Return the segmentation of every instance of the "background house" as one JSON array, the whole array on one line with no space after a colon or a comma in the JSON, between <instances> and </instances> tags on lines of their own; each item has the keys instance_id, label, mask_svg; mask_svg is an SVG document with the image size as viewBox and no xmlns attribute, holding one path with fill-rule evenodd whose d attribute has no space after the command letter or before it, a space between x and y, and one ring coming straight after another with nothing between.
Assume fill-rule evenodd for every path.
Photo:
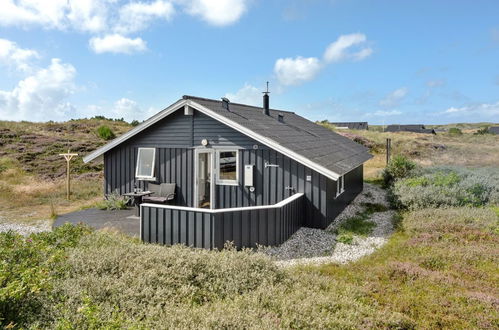
<instances>
[{"instance_id":1,"label":"background house","mask_svg":"<svg viewBox=\"0 0 499 330\"><path fill-rule=\"evenodd\" d=\"M104 158L105 193L117 192L123 194L132 191L135 185L147 190L148 183L177 183L175 205L143 205L142 224L147 227L147 233L142 233L142 239L168 244L178 243L207 247L219 247L227 240L233 240L238 247L260 244L271 245L281 243L301 226L326 228L363 187L363 163L372 157L366 148L292 112L268 109L268 95L264 95L264 108L191 96L186 96L125 134L85 157L85 162ZM293 214L283 215L281 202L299 196L299 204L293 206ZM202 226L194 226L198 213ZM194 217L193 225L189 226L190 216ZM203 228L209 228L208 234ZM154 222L154 229L149 226Z\"/></svg>"},{"instance_id":2,"label":"background house","mask_svg":"<svg viewBox=\"0 0 499 330\"><path fill-rule=\"evenodd\" d=\"M404 131L408 132L421 133L432 134L436 134L435 130L433 129L429 129L425 128L425 126L421 124L409 125L400 125L397 124L393 125L388 125L385 130L385 132L399 132Z\"/></svg>"},{"instance_id":3,"label":"background house","mask_svg":"<svg viewBox=\"0 0 499 330\"><path fill-rule=\"evenodd\" d=\"M360 130L368 130L368 122L331 122L329 123L337 127L336 128L340 129L342 128Z\"/></svg>"}]
</instances>

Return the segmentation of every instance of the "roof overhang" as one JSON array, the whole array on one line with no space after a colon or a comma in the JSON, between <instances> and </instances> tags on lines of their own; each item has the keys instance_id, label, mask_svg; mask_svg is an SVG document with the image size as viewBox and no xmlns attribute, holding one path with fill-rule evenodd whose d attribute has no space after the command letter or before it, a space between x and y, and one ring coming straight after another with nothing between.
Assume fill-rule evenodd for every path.
<instances>
[{"instance_id":1,"label":"roof overhang","mask_svg":"<svg viewBox=\"0 0 499 330\"><path fill-rule=\"evenodd\" d=\"M277 151L282 153L300 163L316 171L333 180L337 180L341 175L332 171L289 149L284 147L275 141L259 134L233 121L190 99L181 99L170 106L145 121L131 130L91 153L82 159L86 163L96 160L101 159L104 154L154 124L176 111L186 106L191 107L218 121L223 123L232 128Z\"/></svg>"}]
</instances>

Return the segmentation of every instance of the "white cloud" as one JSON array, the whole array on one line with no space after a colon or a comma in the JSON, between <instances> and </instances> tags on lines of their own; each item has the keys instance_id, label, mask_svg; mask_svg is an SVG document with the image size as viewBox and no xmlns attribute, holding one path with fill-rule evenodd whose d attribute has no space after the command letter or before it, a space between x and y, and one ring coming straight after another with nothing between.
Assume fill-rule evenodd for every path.
<instances>
[{"instance_id":1,"label":"white cloud","mask_svg":"<svg viewBox=\"0 0 499 330\"><path fill-rule=\"evenodd\" d=\"M356 52L348 52L348 50L354 46L359 46L365 44L367 40L366 36L363 34L357 33L355 34L341 35L337 40L329 45L326 50L324 54L324 61L329 63L330 62L336 62L350 58L357 60L361 60L371 55L372 53L372 49L367 47L361 49Z\"/></svg>"},{"instance_id":2,"label":"white cloud","mask_svg":"<svg viewBox=\"0 0 499 330\"><path fill-rule=\"evenodd\" d=\"M395 90L389 94L383 99L379 102L380 105L389 108L398 106L408 93L408 89L406 87L402 87Z\"/></svg>"},{"instance_id":3,"label":"white cloud","mask_svg":"<svg viewBox=\"0 0 499 330\"><path fill-rule=\"evenodd\" d=\"M0 39L0 63L1 63L9 67L13 67L17 70L25 72L30 71L32 67L31 62L34 59L39 57L39 54L33 50L20 48L16 43L5 39Z\"/></svg>"},{"instance_id":4,"label":"white cloud","mask_svg":"<svg viewBox=\"0 0 499 330\"><path fill-rule=\"evenodd\" d=\"M199 17L210 24L218 26L223 26L232 24L239 20L246 11L247 9L247 0L215 0L217 1L209 0L188 0L186 1L180 1L185 4L187 13L191 15Z\"/></svg>"},{"instance_id":5,"label":"white cloud","mask_svg":"<svg viewBox=\"0 0 499 330\"><path fill-rule=\"evenodd\" d=\"M402 112L397 110L385 111L379 110L373 113L367 113L366 116L373 116L382 117L393 116L402 114Z\"/></svg>"},{"instance_id":6,"label":"white cloud","mask_svg":"<svg viewBox=\"0 0 499 330\"><path fill-rule=\"evenodd\" d=\"M22 0L18 1L8 0L4 0L2 4L2 9L0 12L0 25L7 26L21 26L25 27L37 25L46 28L64 30L71 28L82 31L91 32L101 31L106 28L107 12L107 5L113 1L85 0Z\"/></svg>"},{"instance_id":7,"label":"white cloud","mask_svg":"<svg viewBox=\"0 0 499 330\"><path fill-rule=\"evenodd\" d=\"M76 74L76 69L70 64L62 63L60 59L53 58L48 68L40 69L35 73L20 81L12 91L6 91L0 90L0 117L4 119L13 120L17 120L44 121L48 118L63 118L75 108L66 100L76 89L74 78Z\"/></svg>"},{"instance_id":8,"label":"white cloud","mask_svg":"<svg viewBox=\"0 0 499 330\"><path fill-rule=\"evenodd\" d=\"M286 58L277 60L274 67L274 71L280 83L284 85L297 85L306 81L312 80L320 71L322 67L319 59L314 57L304 58L299 56L295 58Z\"/></svg>"},{"instance_id":9,"label":"white cloud","mask_svg":"<svg viewBox=\"0 0 499 330\"><path fill-rule=\"evenodd\" d=\"M293 58L281 58L277 60L274 66L274 72L281 84L286 86L291 85L297 85L310 80L314 79L317 75L327 64L337 62L348 59L359 61L369 57L373 51L369 46L358 49L366 44L368 38L363 34L358 33L354 34L342 35L334 42L327 47L322 60L316 57L311 57L305 58L300 56ZM356 47L356 51L351 51L351 47Z\"/></svg>"},{"instance_id":10,"label":"white cloud","mask_svg":"<svg viewBox=\"0 0 499 330\"><path fill-rule=\"evenodd\" d=\"M124 117L124 119L129 121L143 117L142 116L142 111L139 106L137 102L127 98L122 98L115 102L111 112L118 118Z\"/></svg>"},{"instance_id":11,"label":"white cloud","mask_svg":"<svg viewBox=\"0 0 499 330\"><path fill-rule=\"evenodd\" d=\"M481 103L473 104L461 107L451 107L441 113L449 116L456 117L472 116L475 121L481 118L486 119L488 118L497 121L499 114L499 102L494 103Z\"/></svg>"},{"instance_id":12,"label":"white cloud","mask_svg":"<svg viewBox=\"0 0 499 330\"><path fill-rule=\"evenodd\" d=\"M230 93L225 94L225 98L226 97L232 102L253 105L258 106L262 104L262 95L261 91L257 88L251 85L246 83L245 85L234 94Z\"/></svg>"},{"instance_id":13,"label":"white cloud","mask_svg":"<svg viewBox=\"0 0 499 330\"><path fill-rule=\"evenodd\" d=\"M438 79L440 80L431 80L427 82L427 86L431 88L440 87L445 85L445 81L442 79Z\"/></svg>"},{"instance_id":14,"label":"white cloud","mask_svg":"<svg viewBox=\"0 0 499 330\"><path fill-rule=\"evenodd\" d=\"M111 35L107 35L101 38L99 37L94 37L89 40L89 45L94 52L98 54L107 52L114 53L120 53L129 54L137 52L142 52L147 49L146 42L140 38L136 38L134 39L123 36L119 34L113 34Z\"/></svg>"},{"instance_id":15,"label":"white cloud","mask_svg":"<svg viewBox=\"0 0 499 330\"><path fill-rule=\"evenodd\" d=\"M146 29L153 20L158 19L170 20L175 12L173 5L169 2L158 0L152 3L132 2L120 8L119 13L119 22L115 28L115 31L125 34L140 31Z\"/></svg>"}]
</instances>

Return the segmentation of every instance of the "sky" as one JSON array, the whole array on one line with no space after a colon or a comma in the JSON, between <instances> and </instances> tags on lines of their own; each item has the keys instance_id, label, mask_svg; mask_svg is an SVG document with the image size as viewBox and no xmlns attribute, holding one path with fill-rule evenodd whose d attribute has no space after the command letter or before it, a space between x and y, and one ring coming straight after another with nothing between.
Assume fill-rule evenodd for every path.
<instances>
[{"instance_id":1,"label":"sky","mask_svg":"<svg viewBox=\"0 0 499 330\"><path fill-rule=\"evenodd\" d=\"M499 122L499 1L454 1L267 0L0 0L0 120L57 121L103 115L107 117L144 120L187 94L216 99L226 96L230 101L261 106L265 84L269 81L271 107L295 112L311 120L348 121L367 121L371 124L417 123L438 124L465 122Z\"/></svg>"}]
</instances>

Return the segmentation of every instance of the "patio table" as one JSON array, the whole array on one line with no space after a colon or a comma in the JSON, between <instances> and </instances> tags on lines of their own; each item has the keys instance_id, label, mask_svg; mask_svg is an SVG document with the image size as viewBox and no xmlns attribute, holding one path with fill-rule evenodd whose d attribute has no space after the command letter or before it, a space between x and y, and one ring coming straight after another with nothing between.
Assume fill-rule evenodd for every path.
<instances>
[{"instance_id":1,"label":"patio table","mask_svg":"<svg viewBox=\"0 0 499 330\"><path fill-rule=\"evenodd\" d=\"M139 217L140 217L140 204L142 203L142 199L145 195L146 196L153 194L153 192L149 191L142 191L138 192L133 192L125 193L122 195L132 197L133 199L134 204L136 208L136 216Z\"/></svg>"}]
</instances>

